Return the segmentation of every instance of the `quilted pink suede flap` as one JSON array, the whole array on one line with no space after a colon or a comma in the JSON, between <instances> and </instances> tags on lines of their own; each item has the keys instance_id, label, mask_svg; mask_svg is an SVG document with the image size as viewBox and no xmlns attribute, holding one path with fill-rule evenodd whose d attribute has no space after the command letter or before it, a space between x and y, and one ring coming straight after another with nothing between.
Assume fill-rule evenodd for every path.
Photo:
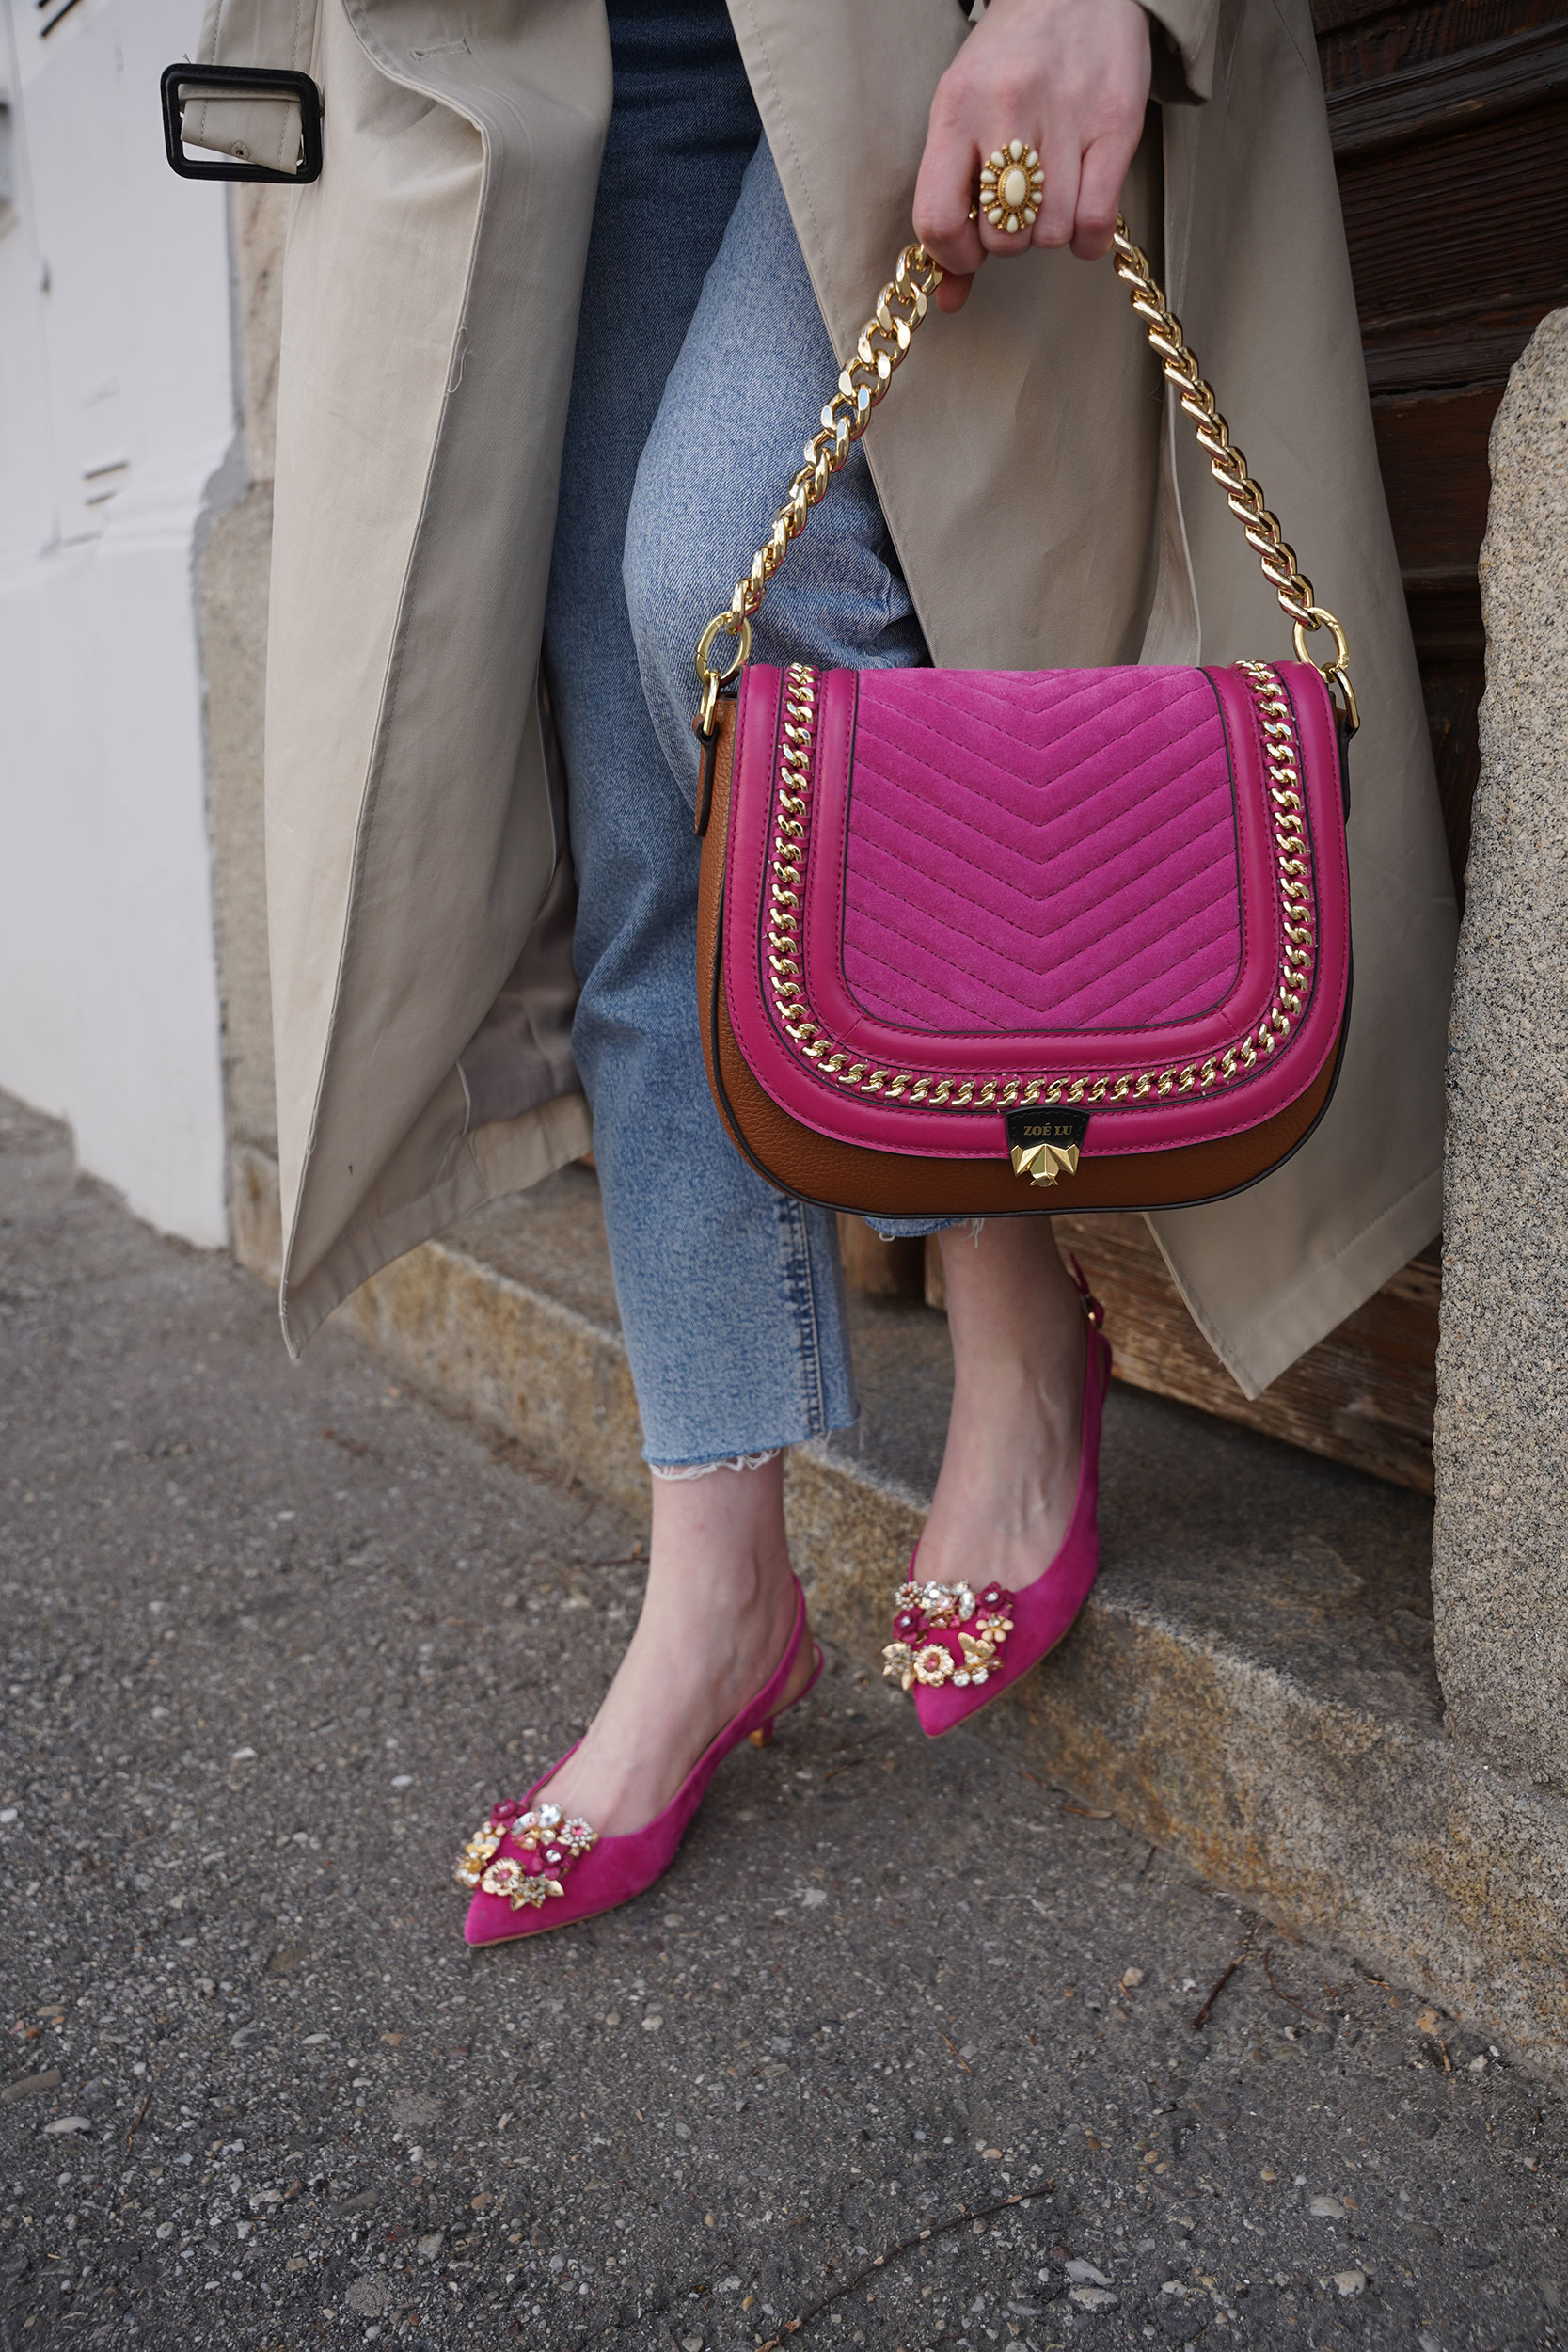
<instances>
[{"instance_id":1,"label":"quilted pink suede flap","mask_svg":"<svg viewBox=\"0 0 1568 2352\"><path fill-rule=\"evenodd\" d=\"M1201 670L1155 669L1027 674L870 672L862 676L854 731L843 920L843 974L851 998L868 1013L896 1027L944 1032L1146 1027L1191 1018L1222 1003L1239 976L1242 944L1234 788L1215 690Z\"/></svg>"},{"instance_id":2,"label":"quilted pink suede flap","mask_svg":"<svg viewBox=\"0 0 1568 2352\"><path fill-rule=\"evenodd\" d=\"M736 717L725 891L722 979L735 1039L758 1082L783 1109L818 1133L874 1149L969 1158L1006 1152L1006 1115L1016 1106L1068 1105L1089 1113L1085 1153L1131 1152L1214 1139L1261 1122L1306 1092L1337 1047L1350 982L1348 878L1334 713L1321 676L1308 663L1208 669L1143 668L1040 674L748 669Z\"/></svg>"}]
</instances>

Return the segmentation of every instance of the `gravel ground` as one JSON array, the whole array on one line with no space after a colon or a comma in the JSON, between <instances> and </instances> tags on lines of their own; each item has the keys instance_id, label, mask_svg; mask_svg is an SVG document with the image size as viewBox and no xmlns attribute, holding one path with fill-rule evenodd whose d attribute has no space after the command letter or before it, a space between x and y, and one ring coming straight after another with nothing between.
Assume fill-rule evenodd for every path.
<instances>
[{"instance_id":1,"label":"gravel ground","mask_svg":"<svg viewBox=\"0 0 1568 2352\"><path fill-rule=\"evenodd\" d=\"M673 1873L636 1907L543 1942L470 1956L450 1868L463 1834L583 1723L637 1605L641 1532L443 1418L331 1329L291 1370L265 1294L227 1263L154 1237L72 1168L60 1130L0 1102L0 1534L8 1690L0 1772L1 1997L11 2048L0 2098L0 2343L11 2346L575 2346L991 2345L1543 2346L1562 2344L1561 2098L1474 2034L1341 1957L1269 1925L967 1736L927 1746L904 1701L841 1659L772 1748L727 1763Z\"/></svg>"}]
</instances>

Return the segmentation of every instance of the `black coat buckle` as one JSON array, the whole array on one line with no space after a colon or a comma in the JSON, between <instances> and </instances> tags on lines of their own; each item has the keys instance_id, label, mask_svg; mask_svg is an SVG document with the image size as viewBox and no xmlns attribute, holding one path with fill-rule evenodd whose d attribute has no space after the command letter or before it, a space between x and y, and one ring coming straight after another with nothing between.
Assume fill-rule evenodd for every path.
<instances>
[{"instance_id":1,"label":"black coat buckle","mask_svg":"<svg viewBox=\"0 0 1568 2352\"><path fill-rule=\"evenodd\" d=\"M321 93L310 76L293 71L216 66L199 67L182 62L167 67L160 78L166 157L174 172L188 179L301 184L316 180L322 171ZM214 156L209 160L194 161L186 154L182 138L182 107L186 97L225 93L296 100L301 126L301 162L295 172L282 171L247 161Z\"/></svg>"}]
</instances>

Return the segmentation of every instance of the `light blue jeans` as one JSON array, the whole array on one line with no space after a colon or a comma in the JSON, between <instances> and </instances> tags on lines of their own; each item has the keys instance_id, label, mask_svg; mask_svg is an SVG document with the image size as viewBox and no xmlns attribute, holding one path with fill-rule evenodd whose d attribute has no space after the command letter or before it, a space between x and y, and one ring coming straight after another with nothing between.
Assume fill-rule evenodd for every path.
<instances>
[{"instance_id":1,"label":"light blue jeans","mask_svg":"<svg viewBox=\"0 0 1568 2352\"><path fill-rule=\"evenodd\" d=\"M580 896L574 953L581 989L573 1045L589 1100L618 1301L651 1464L669 1469L759 1454L853 1422L856 1413L834 1216L773 1190L744 1163L724 1134L705 1080L695 982L696 637L748 569L838 373L721 0L610 0L615 100L590 242L545 628L545 661L567 772L570 834ZM928 659L863 455L857 450L777 578L753 630L753 660L865 666L918 663Z\"/></svg>"}]
</instances>

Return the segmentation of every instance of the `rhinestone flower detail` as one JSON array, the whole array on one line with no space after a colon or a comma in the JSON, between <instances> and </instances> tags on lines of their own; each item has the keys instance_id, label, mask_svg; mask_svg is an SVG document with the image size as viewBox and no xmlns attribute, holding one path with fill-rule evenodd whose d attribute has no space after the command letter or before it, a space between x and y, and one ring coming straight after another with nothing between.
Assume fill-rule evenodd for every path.
<instances>
[{"instance_id":1,"label":"rhinestone flower detail","mask_svg":"<svg viewBox=\"0 0 1568 2352\"><path fill-rule=\"evenodd\" d=\"M974 1593L967 1583L946 1584L932 1581L924 1582L907 1581L896 1593L895 1606L901 1613L911 1613L916 1621L915 1629L937 1629L968 1622L976 1605Z\"/></svg>"},{"instance_id":2,"label":"rhinestone flower detail","mask_svg":"<svg viewBox=\"0 0 1568 2352\"><path fill-rule=\"evenodd\" d=\"M460 1885L509 1899L513 1909L542 1906L547 1899L562 1897L571 1869L597 1843L597 1833L582 1818L566 1818L559 1806L548 1804L531 1808L517 1801L503 1801L467 1842L457 1862L455 1875Z\"/></svg>"},{"instance_id":3,"label":"rhinestone flower detail","mask_svg":"<svg viewBox=\"0 0 1568 2352\"><path fill-rule=\"evenodd\" d=\"M913 1665L914 1652L909 1644L902 1640L896 1640L883 1649L884 1665L883 1669L884 1677L899 1682L903 1690L907 1692L911 1688L914 1678Z\"/></svg>"},{"instance_id":4,"label":"rhinestone flower detail","mask_svg":"<svg viewBox=\"0 0 1568 2352\"><path fill-rule=\"evenodd\" d=\"M917 1683L934 1689L951 1680L956 1687L984 1684L996 1667L1000 1652L1013 1628L1011 1593L993 1581L977 1596L968 1584L909 1581L900 1587L895 1597L894 1641L883 1649L884 1676L908 1692Z\"/></svg>"},{"instance_id":5,"label":"rhinestone flower detail","mask_svg":"<svg viewBox=\"0 0 1568 2352\"><path fill-rule=\"evenodd\" d=\"M456 1865L456 1876L459 1883L471 1888L479 1884L487 1865L501 1842L501 1833L485 1823L467 1842Z\"/></svg>"},{"instance_id":6,"label":"rhinestone flower detail","mask_svg":"<svg viewBox=\"0 0 1568 2352\"><path fill-rule=\"evenodd\" d=\"M996 1657L995 1646L990 1639L982 1638L977 1640L966 1634L959 1634L960 1661L954 1669L953 1677L956 1687L985 1683Z\"/></svg>"}]
</instances>

